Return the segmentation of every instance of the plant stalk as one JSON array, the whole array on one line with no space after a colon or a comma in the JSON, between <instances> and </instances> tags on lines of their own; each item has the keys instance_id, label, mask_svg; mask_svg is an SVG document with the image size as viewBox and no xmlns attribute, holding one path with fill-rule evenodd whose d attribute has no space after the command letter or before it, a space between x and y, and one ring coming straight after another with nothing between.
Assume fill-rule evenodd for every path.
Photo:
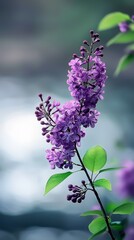
<instances>
[{"instance_id":1,"label":"plant stalk","mask_svg":"<svg viewBox=\"0 0 134 240\"><path fill-rule=\"evenodd\" d=\"M114 236L113 235L111 228L109 224L108 218L103 205L97 191L96 190L94 186L93 182L88 173L87 169L85 167L81 158L78 150L76 146L76 152L79 160L86 175L89 181L93 191L98 202L100 206L104 216L106 224L107 224L108 232L112 240L116 240Z\"/></svg>"}]
</instances>

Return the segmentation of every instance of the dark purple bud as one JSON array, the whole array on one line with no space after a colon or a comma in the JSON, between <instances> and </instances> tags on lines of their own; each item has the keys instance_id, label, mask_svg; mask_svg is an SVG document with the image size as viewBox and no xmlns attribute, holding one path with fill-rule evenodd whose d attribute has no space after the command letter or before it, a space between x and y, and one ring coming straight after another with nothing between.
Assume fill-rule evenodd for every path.
<instances>
[{"instance_id":1,"label":"dark purple bud","mask_svg":"<svg viewBox=\"0 0 134 240\"><path fill-rule=\"evenodd\" d=\"M77 201L79 202L77 203L82 203L80 202L82 201L80 197Z\"/></svg>"},{"instance_id":2,"label":"dark purple bud","mask_svg":"<svg viewBox=\"0 0 134 240\"><path fill-rule=\"evenodd\" d=\"M86 48L82 46L80 47L80 51L86 52Z\"/></svg>"},{"instance_id":3,"label":"dark purple bud","mask_svg":"<svg viewBox=\"0 0 134 240\"><path fill-rule=\"evenodd\" d=\"M100 39L98 38L96 38L93 43L100 42Z\"/></svg>"},{"instance_id":4,"label":"dark purple bud","mask_svg":"<svg viewBox=\"0 0 134 240\"><path fill-rule=\"evenodd\" d=\"M47 134L44 132L43 131L42 136L45 136Z\"/></svg>"},{"instance_id":5,"label":"dark purple bud","mask_svg":"<svg viewBox=\"0 0 134 240\"><path fill-rule=\"evenodd\" d=\"M48 105L48 107L49 109L52 105L50 102Z\"/></svg>"},{"instance_id":6,"label":"dark purple bud","mask_svg":"<svg viewBox=\"0 0 134 240\"><path fill-rule=\"evenodd\" d=\"M77 199L77 198L74 197L71 199L73 203L76 203Z\"/></svg>"},{"instance_id":7,"label":"dark purple bud","mask_svg":"<svg viewBox=\"0 0 134 240\"><path fill-rule=\"evenodd\" d=\"M40 125L45 125L45 122L43 121L39 122L42 124Z\"/></svg>"},{"instance_id":8,"label":"dark purple bud","mask_svg":"<svg viewBox=\"0 0 134 240\"><path fill-rule=\"evenodd\" d=\"M78 58L78 55L77 54L73 54L73 58Z\"/></svg>"},{"instance_id":9,"label":"dark purple bud","mask_svg":"<svg viewBox=\"0 0 134 240\"><path fill-rule=\"evenodd\" d=\"M133 14L131 18L132 20L133 22L134 20L134 16Z\"/></svg>"},{"instance_id":10,"label":"dark purple bud","mask_svg":"<svg viewBox=\"0 0 134 240\"><path fill-rule=\"evenodd\" d=\"M94 52L100 51L100 49L101 48L97 47Z\"/></svg>"},{"instance_id":11,"label":"dark purple bud","mask_svg":"<svg viewBox=\"0 0 134 240\"><path fill-rule=\"evenodd\" d=\"M90 30L90 34L92 38L93 37L94 31L92 30Z\"/></svg>"},{"instance_id":12,"label":"dark purple bud","mask_svg":"<svg viewBox=\"0 0 134 240\"><path fill-rule=\"evenodd\" d=\"M70 201L72 197L71 195L67 195L67 200Z\"/></svg>"},{"instance_id":13,"label":"dark purple bud","mask_svg":"<svg viewBox=\"0 0 134 240\"><path fill-rule=\"evenodd\" d=\"M70 184L69 183L68 188L73 188L73 186L74 185Z\"/></svg>"},{"instance_id":14,"label":"dark purple bud","mask_svg":"<svg viewBox=\"0 0 134 240\"><path fill-rule=\"evenodd\" d=\"M85 199L85 195L84 194L81 198L83 201Z\"/></svg>"},{"instance_id":15,"label":"dark purple bud","mask_svg":"<svg viewBox=\"0 0 134 240\"><path fill-rule=\"evenodd\" d=\"M83 44L90 46L89 45L86 39L85 41L84 39Z\"/></svg>"},{"instance_id":16,"label":"dark purple bud","mask_svg":"<svg viewBox=\"0 0 134 240\"><path fill-rule=\"evenodd\" d=\"M77 189L75 189L71 192L76 193L77 191Z\"/></svg>"},{"instance_id":17,"label":"dark purple bud","mask_svg":"<svg viewBox=\"0 0 134 240\"><path fill-rule=\"evenodd\" d=\"M94 33L93 36L94 38L98 38L99 36L99 34L98 33Z\"/></svg>"},{"instance_id":18,"label":"dark purple bud","mask_svg":"<svg viewBox=\"0 0 134 240\"><path fill-rule=\"evenodd\" d=\"M39 105L41 109L43 107L43 103L42 103Z\"/></svg>"},{"instance_id":19,"label":"dark purple bud","mask_svg":"<svg viewBox=\"0 0 134 240\"><path fill-rule=\"evenodd\" d=\"M85 187L86 185L84 180L83 180L81 182Z\"/></svg>"},{"instance_id":20,"label":"dark purple bud","mask_svg":"<svg viewBox=\"0 0 134 240\"><path fill-rule=\"evenodd\" d=\"M40 94L38 95L41 101L43 102L43 99L42 94Z\"/></svg>"},{"instance_id":21,"label":"dark purple bud","mask_svg":"<svg viewBox=\"0 0 134 240\"><path fill-rule=\"evenodd\" d=\"M101 50L105 49L104 48L104 46L100 45L99 48Z\"/></svg>"}]
</instances>

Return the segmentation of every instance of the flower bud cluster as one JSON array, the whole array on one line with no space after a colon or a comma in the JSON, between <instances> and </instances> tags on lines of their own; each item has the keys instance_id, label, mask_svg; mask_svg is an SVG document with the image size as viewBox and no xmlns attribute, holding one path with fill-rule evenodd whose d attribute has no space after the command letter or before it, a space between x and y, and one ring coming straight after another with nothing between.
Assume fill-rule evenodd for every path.
<instances>
[{"instance_id":1,"label":"flower bud cluster","mask_svg":"<svg viewBox=\"0 0 134 240\"><path fill-rule=\"evenodd\" d=\"M67 195L67 199L68 201L72 201L74 203L81 203L83 199L84 201L87 190L86 184L84 180L82 182L81 180L82 186L78 187L80 186L75 185L73 186L72 184L68 185L68 189L70 192L71 190L73 194Z\"/></svg>"}]
</instances>

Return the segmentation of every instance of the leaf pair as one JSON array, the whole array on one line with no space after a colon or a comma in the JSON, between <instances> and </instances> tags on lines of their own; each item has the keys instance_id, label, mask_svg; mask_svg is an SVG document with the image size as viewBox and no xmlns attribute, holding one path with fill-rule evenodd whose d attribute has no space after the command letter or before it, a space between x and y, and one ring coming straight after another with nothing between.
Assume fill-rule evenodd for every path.
<instances>
[{"instance_id":1,"label":"leaf pair","mask_svg":"<svg viewBox=\"0 0 134 240\"><path fill-rule=\"evenodd\" d=\"M107 210L109 213L110 214L116 214L123 215L128 214L128 215L133 213L134 211L134 202L126 202L118 205L113 203L110 204L110 207L107 208ZM101 210L89 210L91 211L87 211L81 214L81 216L92 216L96 215L103 216L103 214Z\"/></svg>"},{"instance_id":2,"label":"leaf pair","mask_svg":"<svg viewBox=\"0 0 134 240\"><path fill-rule=\"evenodd\" d=\"M92 210L90 211L84 212L84 213L80 215L83 216L98 215L98 217L93 220L88 226L89 231L92 233L91 238L90 236L89 240L93 239L97 236L103 233L107 230L107 225L105 219L101 210ZM128 202L121 204L117 206L118 205L113 204L112 214L132 214L134 211L134 202ZM111 227L115 230L120 231L123 229L123 224L119 221L111 222L110 217L109 219L109 223Z\"/></svg>"},{"instance_id":3,"label":"leaf pair","mask_svg":"<svg viewBox=\"0 0 134 240\"><path fill-rule=\"evenodd\" d=\"M107 155L105 150L100 146L96 146L89 149L84 156L83 161L85 167L93 173L100 171L99 172L98 174L102 172L107 171L115 170L115 168L112 168L102 169L106 163L107 159ZM112 189L110 181L106 179L100 179L93 182L93 183L95 187L103 187L109 190L111 190Z\"/></svg>"}]
</instances>

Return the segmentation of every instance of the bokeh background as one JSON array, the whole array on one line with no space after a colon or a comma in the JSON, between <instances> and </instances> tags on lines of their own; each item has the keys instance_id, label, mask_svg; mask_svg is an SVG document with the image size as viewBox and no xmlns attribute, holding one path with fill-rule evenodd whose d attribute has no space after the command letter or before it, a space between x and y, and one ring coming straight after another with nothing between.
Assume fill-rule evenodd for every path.
<instances>
[{"instance_id":1,"label":"bokeh background","mask_svg":"<svg viewBox=\"0 0 134 240\"><path fill-rule=\"evenodd\" d=\"M67 189L68 183L79 184L82 176L79 174L75 177L71 177L45 197L43 196L45 183L50 175L54 173L50 168L48 163L45 158L45 151L47 146L41 134L41 128L34 115L35 107L39 104L38 93L42 92L44 96L52 95L54 99L64 102L70 98L66 83L68 67L68 62L74 52L78 53L79 48L83 40L88 38L90 29L97 30L98 22L107 14L114 11L121 11L133 15L134 3L132 0L110 1L102 0L98 1L82 0L25 0L21 1L15 0L0 0L0 115L0 221L0 240L42 240L46 239L55 240L59 239L66 240L77 240L86 239L90 236L87 230L87 226L92 218L84 218L80 217L80 213L93 207L96 203L94 198L90 193L87 197L86 201L81 204L73 204L66 201ZM99 121L95 129L88 129L87 133L87 137L83 140L81 148L81 155L89 147L95 145L101 145L108 151L109 166L120 165L124 159L134 159L134 138L133 133L134 113L133 109L134 99L134 92L133 66L116 78L112 77L119 59L123 54L123 46L113 46L105 49L105 54L104 58L107 65L107 71L109 78L106 85L104 101L99 104L98 109L101 113ZM107 202L112 199L116 201L121 199L116 188L117 176L113 172L106 175L113 181L113 193L105 191L100 192L103 202ZM115 29L110 31L101 32L101 43L105 45L107 41L119 30Z\"/></svg>"}]
</instances>

